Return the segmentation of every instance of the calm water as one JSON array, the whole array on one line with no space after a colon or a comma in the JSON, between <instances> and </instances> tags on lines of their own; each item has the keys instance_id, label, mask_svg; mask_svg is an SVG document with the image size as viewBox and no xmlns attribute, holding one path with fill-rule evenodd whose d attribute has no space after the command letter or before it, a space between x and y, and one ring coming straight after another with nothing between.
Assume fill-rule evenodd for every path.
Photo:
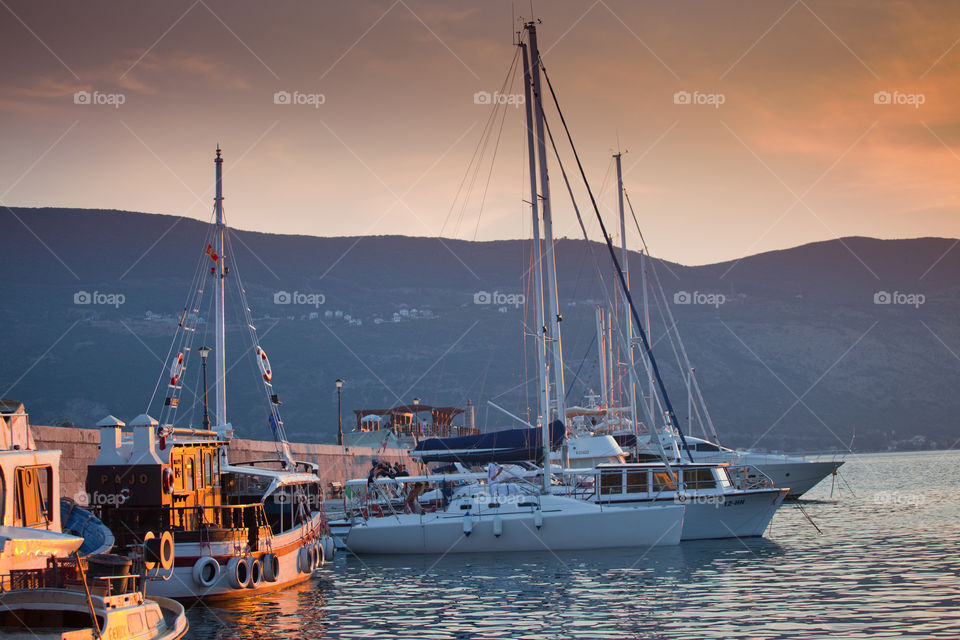
<instances>
[{"instance_id":1,"label":"calm water","mask_svg":"<svg viewBox=\"0 0 960 640\"><path fill-rule=\"evenodd\" d=\"M192 638L455 638L459 639L544 638L960 638L960 451L849 456L832 495L829 478L800 504L822 531L820 535L796 506L786 505L777 513L765 539L697 542L643 552L575 552L529 555L380 558L339 557L308 584L225 608L196 605L189 612Z\"/></svg>"}]
</instances>

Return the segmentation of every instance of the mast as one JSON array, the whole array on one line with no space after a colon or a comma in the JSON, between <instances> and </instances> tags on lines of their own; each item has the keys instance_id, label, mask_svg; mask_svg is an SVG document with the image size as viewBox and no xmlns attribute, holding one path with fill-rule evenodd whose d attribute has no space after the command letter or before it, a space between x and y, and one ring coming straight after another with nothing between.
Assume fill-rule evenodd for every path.
<instances>
[{"instance_id":1,"label":"mast","mask_svg":"<svg viewBox=\"0 0 960 640\"><path fill-rule=\"evenodd\" d=\"M606 365L606 341L603 315L604 311L602 306L598 305L595 310L599 369L600 369L601 397L601 404L605 409L609 408L607 396Z\"/></svg>"},{"instance_id":2,"label":"mast","mask_svg":"<svg viewBox=\"0 0 960 640\"><path fill-rule=\"evenodd\" d=\"M552 367L556 399L557 419L565 426L564 372L563 367L561 338L559 325L560 319L557 282L548 175L540 74L540 60L537 44L535 23L529 22L524 25L529 37L529 54L532 79L532 89L536 103L534 109L539 166L540 192L544 230L545 250L544 258L546 263L548 285L546 291L549 295L550 329L550 337L552 341ZM544 491L550 493L549 479L550 471L549 449L550 441L549 434L550 412L547 406L544 421L544 445L545 449L544 474Z\"/></svg>"},{"instance_id":3,"label":"mast","mask_svg":"<svg viewBox=\"0 0 960 640\"><path fill-rule=\"evenodd\" d=\"M214 261L212 269L214 277L214 298L215 348L213 354L215 361L215 403L213 411L213 426L221 426L227 424L226 416L225 353L224 280L225 276L224 263L224 237L225 227L223 211L222 178L222 163L221 150L218 144L216 151L215 165L216 169L215 221L216 226L213 241L213 252L219 258Z\"/></svg>"},{"instance_id":4,"label":"mast","mask_svg":"<svg viewBox=\"0 0 960 640\"><path fill-rule=\"evenodd\" d=\"M625 217L623 191L622 170L621 161L623 153L619 152L613 156L616 161L618 193L618 200L620 223L622 251L621 249L623 276L629 288L629 275ZM624 325L627 353L627 363L632 370L634 366L633 339L633 323L625 291L622 296L624 309ZM628 383L631 423L632 429L635 435L637 431L636 388L632 378L628 378Z\"/></svg>"},{"instance_id":5,"label":"mast","mask_svg":"<svg viewBox=\"0 0 960 640\"><path fill-rule=\"evenodd\" d=\"M535 291L535 321L538 381L538 414L544 423L549 424L549 388L546 371L546 350L543 295L542 268L539 209L538 202L536 160L533 130L534 126L531 94L529 62L525 43L519 42L523 59L525 102L531 205L534 248L533 283ZM548 449L544 455L550 456ZM549 428L545 433L549 437Z\"/></svg>"}]
</instances>

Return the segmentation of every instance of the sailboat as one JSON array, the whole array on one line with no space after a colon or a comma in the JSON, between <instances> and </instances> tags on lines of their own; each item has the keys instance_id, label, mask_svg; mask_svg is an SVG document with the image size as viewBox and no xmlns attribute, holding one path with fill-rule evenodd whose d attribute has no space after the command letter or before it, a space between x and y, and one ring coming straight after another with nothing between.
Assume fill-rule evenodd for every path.
<instances>
[{"instance_id":1,"label":"sailboat","mask_svg":"<svg viewBox=\"0 0 960 640\"><path fill-rule=\"evenodd\" d=\"M188 304L184 309L157 387L166 390L160 406L160 421L144 412L127 424L111 415L100 422L100 454L87 470L86 491L102 505L101 516L114 532L119 549L135 548L150 537L171 534L175 541L177 562L165 580L148 584L149 593L175 598L222 598L261 593L307 580L315 569L333 557L333 540L329 537L323 506L323 489L316 464L294 460L284 430L270 362L258 338L238 273L224 217L222 183L222 154L218 146L215 159L216 185L214 221L203 244ZM235 283L246 319L277 454L275 459L238 464L229 462L229 441L233 434L232 424L227 421L224 298L225 287ZM199 427L181 423L177 411L193 353L200 355L203 374L203 423ZM214 312L210 322L215 332L215 348L194 347L203 295L212 288ZM210 412L207 403L206 364L212 356L215 373L215 401Z\"/></svg>"},{"instance_id":2,"label":"sailboat","mask_svg":"<svg viewBox=\"0 0 960 640\"><path fill-rule=\"evenodd\" d=\"M554 493L550 461L551 411L554 406L562 431L564 413L562 343L559 325L558 293L542 109L532 109L531 93L540 95L540 73L535 22L524 24L528 43L519 42L524 66L528 149L534 229L537 324L538 395L543 467L539 485L521 477L503 481L494 464L489 467L486 479L475 473L348 481L348 487L361 490L366 482L368 506L361 506L346 535L346 547L356 554L438 554L476 552L505 552L646 547L679 543L683 523L684 505L669 503L652 504L643 509L619 509ZM418 495L435 487L440 488L441 502L435 510L422 508ZM384 490L406 496L399 510ZM543 256L539 255L541 223L544 235ZM552 321L545 324L545 298ZM546 284L543 280L541 259L546 271ZM557 400L551 405L551 388ZM552 346L548 366L548 344Z\"/></svg>"}]
</instances>

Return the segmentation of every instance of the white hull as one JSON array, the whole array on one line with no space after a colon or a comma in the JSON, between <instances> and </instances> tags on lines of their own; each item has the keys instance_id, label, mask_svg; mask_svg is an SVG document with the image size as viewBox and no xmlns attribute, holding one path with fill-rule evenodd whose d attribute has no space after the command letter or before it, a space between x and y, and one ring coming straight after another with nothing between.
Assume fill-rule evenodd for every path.
<instances>
[{"instance_id":1,"label":"white hull","mask_svg":"<svg viewBox=\"0 0 960 640\"><path fill-rule=\"evenodd\" d=\"M554 496L541 496L542 509L504 504L502 513L484 512L467 516L456 502L444 511L421 515L401 514L360 521L351 526L346 538L347 549L358 554L438 554L484 552L552 551L656 546L678 544L682 530L684 506L680 505L655 505L642 509L605 508L585 502ZM467 518L471 519L469 535L465 531Z\"/></svg>"},{"instance_id":2,"label":"white hull","mask_svg":"<svg viewBox=\"0 0 960 640\"><path fill-rule=\"evenodd\" d=\"M147 582L147 595L179 599L243 597L280 589L309 579L313 571L322 561L301 565L300 549L319 541L329 551L334 544L329 537L319 535L321 516L317 513L310 522L261 542L259 549L252 553L247 548L246 541L239 542L229 541L205 543L187 543L179 542L175 544L175 565L171 572L161 572L161 576L170 575L170 579ZM263 562L264 555L271 552L277 555L279 570L275 580L268 580L265 574L259 583L240 587L231 582L230 560L235 557L259 558ZM205 586L194 577L194 565L205 556L211 556L219 563L219 573L211 585ZM327 556L326 561L333 559Z\"/></svg>"},{"instance_id":3,"label":"white hull","mask_svg":"<svg viewBox=\"0 0 960 640\"><path fill-rule=\"evenodd\" d=\"M814 462L802 462L786 462L764 463L755 464L756 468L772 480L775 487L789 487L789 492L787 497L791 499L798 498L818 484L825 478L833 473L842 465L844 461Z\"/></svg>"}]
</instances>

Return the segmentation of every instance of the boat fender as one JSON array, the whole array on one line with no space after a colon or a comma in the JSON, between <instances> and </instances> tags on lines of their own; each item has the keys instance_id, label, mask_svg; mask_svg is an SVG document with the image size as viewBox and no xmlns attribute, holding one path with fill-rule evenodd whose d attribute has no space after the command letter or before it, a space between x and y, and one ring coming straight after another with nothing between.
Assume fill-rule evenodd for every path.
<instances>
[{"instance_id":1,"label":"boat fender","mask_svg":"<svg viewBox=\"0 0 960 640\"><path fill-rule=\"evenodd\" d=\"M503 529L503 524L501 516L495 515L493 522L493 532L494 536L498 538L502 535Z\"/></svg>"},{"instance_id":2,"label":"boat fender","mask_svg":"<svg viewBox=\"0 0 960 640\"><path fill-rule=\"evenodd\" d=\"M543 524L543 517L542 512L538 508L534 514L534 523L537 529L542 528Z\"/></svg>"},{"instance_id":3,"label":"boat fender","mask_svg":"<svg viewBox=\"0 0 960 640\"><path fill-rule=\"evenodd\" d=\"M323 550L324 561L329 562L333 561L335 554L335 545L331 536L324 536L321 542L321 546Z\"/></svg>"},{"instance_id":4,"label":"boat fender","mask_svg":"<svg viewBox=\"0 0 960 640\"><path fill-rule=\"evenodd\" d=\"M464 518L463 527L463 532L466 537L469 537L472 532L473 520L470 511L466 511Z\"/></svg>"},{"instance_id":5,"label":"boat fender","mask_svg":"<svg viewBox=\"0 0 960 640\"><path fill-rule=\"evenodd\" d=\"M248 558L250 578L247 586L250 588L255 589L259 587L263 580L263 567L260 559L254 558Z\"/></svg>"},{"instance_id":6,"label":"boat fender","mask_svg":"<svg viewBox=\"0 0 960 640\"><path fill-rule=\"evenodd\" d=\"M246 588L250 581L250 568L246 558L235 556L228 562L226 569L230 586L234 589L239 589Z\"/></svg>"},{"instance_id":7,"label":"boat fender","mask_svg":"<svg viewBox=\"0 0 960 640\"><path fill-rule=\"evenodd\" d=\"M220 565L212 556L203 556L194 565L192 571L193 579L200 587L207 588L211 587L217 580L220 574Z\"/></svg>"},{"instance_id":8,"label":"boat fender","mask_svg":"<svg viewBox=\"0 0 960 640\"><path fill-rule=\"evenodd\" d=\"M312 560L309 547L305 545L300 548L298 555L298 571L301 573L310 573L312 569Z\"/></svg>"},{"instance_id":9,"label":"boat fender","mask_svg":"<svg viewBox=\"0 0 960 640\"><path fill-rule=\"evenodd\" d=\"M175 479L173 470L169 467L165 467L162 473L162 487L165 494L171 494L173 490L174 486Z\"/></svg>"},{"instance_id":10,"label":"boat fender","mask_svg":"<svg viewBox=\"0 0 960 640\"><path fill-rule=\"evenodd\" d=\"M184 357L181 351L172 361L169 373L170 375L170 385L175 387L178 383L184 367L183 368Z\"/></svg>"},{"instance_id":11,"label":"boat fender","mask_svg":"<svg viewBox=\"0 0 960 640\"><path fill-rule=\"evenodd\" d=\"M173 567L175 550L173 534L169 531L165 531L158 539L151 531L146 535L144 541L144 553L147 570L153 570L158 563L164 571L168 571Z\"/></svg>"},{"instance_id":12,"label":"boat fender","mask_svg":"<svg viewBox=\"0 0 960 640\"><path fill-rule=\"evenodd\" d=\"M270 382L272 378L272 372L269 360L264 350L259 346L257 346L256 353L258 357L257 361L263 377L266 382Z\"/></svg>"},{"instance_id":13,"label":"boat fender","mask_svg":"<svg viewBox=\"0 0 960 640\"><path fill-rule=\"evenodd\" d=\"M313 543L313 546L315 558L315 569L323 566L325 562L324 550L322 546L319 541Z\"/></svg>"},{"instance_id":14,"label":"boat fender","mask_svg":"<svg viewBox=\"0 0 960 640\"><path fill-rule=\"evenodd\" d=\"M279 560L276 554L271 552L263 555L261 559L264 579L269 582L276 582L279 578L280 569Z\"/></svg>"}]
</instances>

